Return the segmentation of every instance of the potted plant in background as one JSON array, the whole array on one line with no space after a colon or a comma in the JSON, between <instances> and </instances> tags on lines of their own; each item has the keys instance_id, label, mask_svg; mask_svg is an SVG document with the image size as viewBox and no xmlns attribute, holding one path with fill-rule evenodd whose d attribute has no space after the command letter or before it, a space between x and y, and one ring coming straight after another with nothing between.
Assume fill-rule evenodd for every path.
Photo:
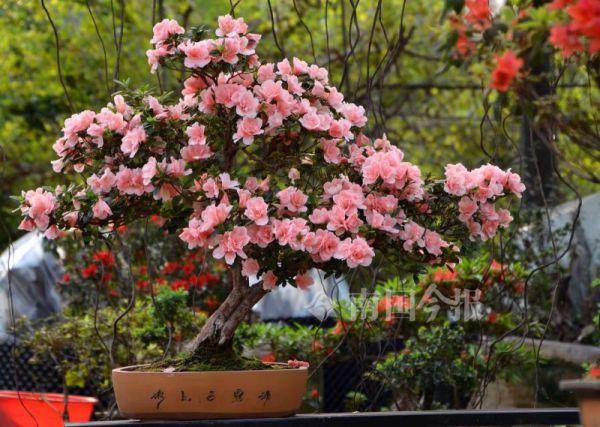
<instances>
[{"instance_id":1,"label":"potted plant in background","mask_svg":"<svg viewBox=\"0 0 600 427\"><path fill-rule=\"evenodd\" d=\"M124 415L146 418L193 418L290 415L298 409L307 379L307 363L267 364L239 355L232 345L235 330L250 312L253 305L278 285L311 286L308 270L316 267L326 275L341 275L358 268L369 274L368 266L386 263L414 273L429 264L456 262L462 246L470 239L489 239L512 221L509 211L496 203L510 194L520 196L524 188L518 175L489 164L470 171L460 164L446 166L444 181L422 177L418 167L403 160L404 153L384 137L372 140L362 132L367 121L364 108L344 101L344 97L328 80L327 70L295 58L277 63L260 63L255 51L261 35L249 33L243 18L220 17L215 39L205 28L191 28L188 32L172 19L155 24L151 50L146 53L153 72L160 66L187 73L180 98L173 103L171 94L157 95L127 88L98 113L86 110L67 119L62 134L53 147L59 158L52 163L55 171L72 177L71 185L27 191L21 197L22 229L43 231L49 239L71 234L88 242L111 239L122 226L154 216L166 232L179 235L191 250L201 249L227 264L231 291L198 332L187 358L113 370L113 382L119 408Z\"/></svg>"},{"instance_id":2,"label":"potted plant in background","mask_svg":"<svg viewBox=\"0 0 600 427\"><path fill-rule=\"evenodd\" d=\"M560 382L561 389L573 392L577 395L579 401L580 415L580 419L585 427L598 427L600 424L600 364L596 363L590 367L588 374L583 379L575 380L564 380Z\"/></svg>"}]
</instances>

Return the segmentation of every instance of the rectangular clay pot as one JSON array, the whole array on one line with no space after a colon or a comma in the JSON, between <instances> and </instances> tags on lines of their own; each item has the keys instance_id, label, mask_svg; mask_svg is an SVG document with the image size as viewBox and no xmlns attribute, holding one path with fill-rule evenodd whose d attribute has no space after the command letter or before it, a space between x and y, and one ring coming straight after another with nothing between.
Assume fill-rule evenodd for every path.
<instances>
[{"instance_id":1,"label":"rectangular clay pot","mask_svg":"<svg viewBox=\"0 0 600 427\"><path fill-rule=\"evenodd\" d=\"M146 372L129 367L113 369L112 375L114 390L119 410L124 416L141 419L172 419L176 420L193 419L272 417L290 416L297 412L301 404L306 387L308 368L286 368L259 370L233 371L177 372Z\"/></svg>"}]
</instances>

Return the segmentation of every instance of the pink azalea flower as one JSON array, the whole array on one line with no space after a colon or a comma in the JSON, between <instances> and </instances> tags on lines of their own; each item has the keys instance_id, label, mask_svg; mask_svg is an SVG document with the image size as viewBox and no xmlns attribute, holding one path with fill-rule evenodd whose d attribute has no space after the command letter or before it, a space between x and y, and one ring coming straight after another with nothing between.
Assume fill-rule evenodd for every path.
<instances>
[{"instance_id":1,"label":"pink azalea flower","mask_svg":"<svg viewBox=\"0 0 600 427\"><path fill-rule=\"evenodd\" d=\"M321 142L321 147L324 153L324 158L326 162L334 164L338 164L342 162L341 150L337 145L338 141L334 140L322 139Z\"/></svg>"},{"instance_id":2,"label":"pink azalea flower","mask_svg":"<svg viewBox=\"0 0 600 427\"><path fill-rule=\"evenodd\" d=\"M294 368L308 368L309 366L309 362L296 360L288 360L287 364L288 364L289 367Z\"/></svg>"},{"instance_id":3,"label":"pink azalea flower","mask_svg":"<svg viewBox=\"0 0 600 427\"><path fill-rule=\"evenodd\" d=\"M53 212L56 207L56 199L53 194L38 187L35 191L31 190L27 191L24 195L26 205L28 206L25 213L34 221L38 229L43 231L49 226L49 215Z\"/></svg>"},{"instance_id":4,"label":"pink azalea flower","mask_svg":"<svg viewBox=\"0 0 600 427\"><path fill-rule=\"evenodd\" d=\"M304 237L309 231L307 224L307 221L301 218L296 218L294 219L275 220L273 221L275 239L276 238L280 246L288 245L295 250L303 250L304 246L302 242Z\"/></svg>"},{"instance_id":5,"label":"pink azalea flower","mask_svg":"<svg viewBox=\"0 0 600 427\"><path fill-rule=\"evenodd\" d=\"M360 106L350 103L346 103L341 106L340 111L344 116L348 120L352 123L353 126L362 127L366 124L367 120L364 107Z\"/></svg>"},{"instance_id":6,"label":"pink azalea flower","mask_svg":"<svg viewBox=\"0 0 600 427\"><path fill-rule=\"evenodd\" d=\"M48 239L53 240L60 236L61 232L55 224L54 224L49 227L48 227L44 233L44 236Z\"/></svg>"},{"instance_id":7,"label":"pink azalea flower","mask_svg":"<svg viewBox=\"0 0 600 427\"><path fill-rule=\"evenodd\" d=\"M233 208L232 206L226 203L221 202L219 205L212 204L204 209L201 214L204 229L208 230L212 230L216 227L224 222Z\"/></svg>"},{"instance_id":8,"label":"pink azalea flower","mask_svg":"<svg viewBox=\"0 0 600 427\"><path fill-rule=\"evenodd\" d=\"M315 209L309 216L309 220L314 224L323 224L328 222L329 220L329 211L325 208L318 208L320 209Z\"/></svg>"},{"instance_id":9,"label":"pink azalea flower","mask_svg":"<svg viewBox=\"0 0 600 427\"><path fill-rule=\"evenodd\" d=\"M210 40L204 40L197 42L186 41L178 46L179 50L185 54L184 65L189 68L203 68L211 62L211 53L214 49L213 42Z\"/></svg>"},{"instance_id":10,"label":"pink azalea flower","mask_svg":"<svg viewBox=\"0 0 600 427\"><path fill-rule=\"evenodd\" d=\"M299 213L307 211L306 204L308 197L301 191L294 187L287 187L286 189L279 191L276 195L280 202L281 207L292 213Z\"/></svg>"},{"instance_id":11,"label":"pink azalea flower","mask_svg":"<svg viewBox=\"0 0 600 427\"><path fill-rule=\"evenodd\" d=\"M351 122L345 119L341 119L337 120L332 120L329 129L329 135L334 138L343 138L347 140L353 139L355 137L351 131Z\"/></svg>"},{"instance_id":12,"label":"pink azalea flower","mask_svg":"<svg viewBox=\"0 0 600 427\"><path fill-rule=\"evenodd\" d=\"M254 92L267 103L269 103L279 98L285 90L283 89L281 81L266 80L259 86L255 86Z\"/></svg>"},{"instance_id":13,"label":"pink azalea flower","mask_svg":"<svg viewBox=\"0 0 600 427\"><path fill-rule=\"evenodd\" d=\"M325 262L330 260L336 253L341 240L334 234L325 230L319 229L314 232L309 232L304 236L303 243L307 252L309 252L315 261L320 262Z\"/></svg>"},{"instance_id":14,"label":"pink azalea flower","mask_svg":"<svg viewBox=\"0 0 600 427\"><path fill-rule=\"evenodd\" d=\"M243 117L254 118L257 116L259 107L259 102L250 91L246 90L239 90L232 96L232 100L236 108L236 112L239 116Z\"/></svg>"},{"instance_id":15,"label":"pink azalea flower","mask_svg":"<svg viewBox=\"0 0 600 427\"><path fill-rule=\"evenodd\" d=\"M314 281L311 276L307 273L302 273L304 274L297 274L294 279L297 287L302 290L306 290L309 287L314 284Z\"/></svg>"},{"instance_id":16,"label":"pink azalea flower","mask_svg":"<svg viewBox=\"0 0 600 427\"><path fill-rule=\"evenodd\" d=\"M242 262L242 270L241 274L246 277L255 276L258 272L260 268L259 264L256 260L252 258L248 258Z\"/></svg>"},{"instance_id":17,"label":"pink azalea flower","mask_svg":"<svg viewBox=\"0 0 600 427\"><path fill-rule=\"evenodd\" d=\"M258 225L266 225L269 221L267 213L268 206L262 197L253 197L247 201L246 206L244 213L245 216L256 223Z\"/></svg>"},{"instance_id":18,"label":"pink azalea flower","mask_svg":"<svg viewBox=\"0 0 600 427\"><path fill-rule=\"evenodd\" d=\"M87 183L95 194L101 194L110 192L115 185L116 181L116 177L115 176L110 169L106 168L103 174L99 177L95 174L91 175L87 180Z\"/></svg>"},{"instance_id":19,"label":"pink azalea flower","mask_svg":"<svg viewBox=\"0 0 600 427\"><path fill-rule=\"evenodd\" d=\"M334 203L346 212L349 212L358 209L358 208L363 209L365 208L364 203L364 195L360 186L354 186L350 189L346 189L341 191L333 196Z\"/></svg>"},{"instance_id":20,"label":"pink azalea flower","mask_svg":"<svg viewBox=\"0 0 600 427\"><path fill-rule=\"evenodd\" d=\"M340 242L335 255L335 258L345 260L349 268L355 268L360 265L364 266L368 266L370 265L375 254L373 248L370 247L364 238L360 237L356 237L355 239L348 238Z\"/></svg>"},{"instance_id":21,"label":"pink azalea flower","mask_svg":"<svg viewBox=\"0 0 600 427\"><path fill-rule=\"evenodd\" d=\"M255 244L262 248L265 248L274 240L273 229L272 225L268 224L263 226L259 226L255 224L251 224L248 228L248 232L250 236L251 243Z\"/></svg>"},{"instance_id":22,"label":"pink azalea flower","mask_svg":"<svg viewBox=\"0 0 600 427\"><path fill-rule=\"evenodd\" d=\"M295 168L290 168L289 172L288 173L288 177L293 184L296 180L300 179L300 172Z\"/></svg>"},{"instance_id":23,"label":"pink azalea flower","mask_svg":"<svg viewBox=\"0 0 600 427\"><path fill-rule=\"evenodd\" d=\"M435 232L430 230L426 230L423 238L424 242L425 249L431 254L437 256L442 255L442 248L448 247L449 245L448 243L441 239L440 235Z\"/></svg>"},{"instance_id":24,"label":"pink azalea flower","mask_svg":"<svg viewBox=\"0 0 600 427\"><path fill-rule=\"evenodd\" d=\"M35 229L36 225L34 221L32 219L28 218L24 218L20 223L18 227L18 229L26 231L32 231Z\"/></svg>"},{"instance_id":25,"label":"pink azalea flower","mask_svg":"<svg viewBox=\"0 0 600 427\"><path fill-rule=\"evenodd\" d=\"M273 271L269 270L262 276L263 288L266 290L270 290L274 289L277 284L278 278L273 272Z\"/></svg>"},{"instance_id":26,"label":"pink azalea flower","mask_svg":"<svg viewBox=\"0 0 600 427\"><path fill-rule=\"evenodd\" d=\"M266 81L268 80L272 80L275 78L274 65L273 63L265 63L267 64L263 64L258 68L257 75L257 80L259 84L261 84Z\"/></svg>"},{"instance_id":27,"label":"pink azalea flower","mask_svg":"<svg viewBox=\"0 0 600 427\"><path fill-rule=\"evenodd\" d=\"M231 15L227 14L218 18L218 28L215 32L217 36L222 37L231 37L239 35L244 34L248 31L248 27L243 18L234 19Z\"/></svg>"},{"instance_id":28,"label":"pink azalea flower","mask_svg":"<svg viewBox=\"0 0 600 427\"><path fill-rule=\"evenodd\" d=\"M180 154L183 160L190 162L207 159L213 156L213 153L209 145L190 145L185 147L180 150Z\"/></svg>"},{"instance_id":29,"label":"pink azalea flower","mask_svg":"<svg viewBox=\"0 0 600 427\"><path fill-rule=\"evenodd\" d=\"M183 34L186 30L178 24L176 20L163 19L162 21L154 25L153 30L153 36L150 42L155 45L164 43L171 35L179 34Z\"/></svg>"},{"instance_id":30,"label":"pink azalea flower","mask_svg":"<svg viewBox=\"0 0 600 427\"><path fill-rule=\"evenodd\" d=\"M238 198L239 202L238 203L240 208L242 209L246 209L248 201L252 198L252 195L250 191L243 189L239 189L237 190Z\"/></svg>"},{"instance_id":31,"label":"pink azalea flower","mask_svg":"<svg viewBox=\"0 0 600 427\"><path fill-rule=\"evenodd\" d=\"M212 178L208 178L202 185L202 189L205 193L207 198L217 198L219 195L219 188L217 182Z\"/></svg>"},{"instance_id":32,"label":"pink azalea flower","mask_svg":"<svg viewBox=\"0 0 600 427\"><path fill-rule=\"evenodd\" d=\"M448 164L445 168L445 173L446 179L444 188L447 193L458 196L462 196L468 192L472 187L472 179L466 168L461 164Z\"/></svg>"},{"instance_id":33,"label":"pink azalea flower","mask_svg":"<svg viewBox=\"0 0 600 427\"><path fill-rule=\"evenodd\" d=\"M470 218L477 212L478 208L478 204L472 199L468 197L462 197L458 204L460 214L459 219L464 222Z\"/></svg>"},{"instance_id":34,"label":"pink azalea flower","mask_svg":"<svg viewBox=\"0 0 600 427\"><path fill-rule=\"evenodd\" d=\"M109 205L101 198L94 204L92 211L95 218L102 220L106 219L107 217L112 215L112 211Z\"/></svg>"},{"instance_id":35,"label":"pink azalea flower","mask_svg":"<svg viewBox=\"0 0 600 427\"><path fill-rule=\"evenodd\" d=\"M403 229L399 232L399 236L404 242L403 246L404 250L408 251L412 250L413 246L416 244L421 247L425 244L422 239L425 231L425 229L413 221L409 221L404 225Z\"/></svg>"},{"instance_id":36,"label":"pink azalea flower","mask_svg":"<svg viewBox=\"0 0 600 427\"><path fill-rule=\"evenodd\" d=\"M259 118L255 118L245 117L237 122L237 131L234 133L233 138L234 142L237 142L241 139L244 144L249 145L253 142L254 136L259 135L265 132L261 129L262 125L262 120Z\"/></svg>"},{"instance_id":37,"label":"pink azalea flower","mask_svg":"<svg viewBox=\"0 0 600 427\"><path fill-rule=\"evenodd\" d=\"M219 176L223 190L234 190L238 188L240 183L236 180L231 179L230 175L227 173L223 173L219 175Z\"/></svg>"},{"instance_id":38,"label":"pink azalea flower","mask_svg":"<svg viewBox=\"0 0 600 427\"><path fill-rule=\"evenodd\" d=\"M243 249L250 241L246 227L235 226L232 231L223 233L219 238L219 245L213 252L213 256L217 259L224 258L227 264L232 265L237 255L245 260L247 257Z\"/></svg>"},{"instance_id":39,"label":"pink azalea flower","mask_svg":"<svg viewBox=\"0 0 600 427\"><path fill-rule=\"evenodd\" d=\"M206 143L205 128L204 126L198 123L194 123L194 124L186 129L186 134L188 137L188 145L202 145Z\"/></svg>"},{"instance_id":40,"label":"pink azalea flower","mask_svg":"<svg viewBox=\"0 0 600 427\"><path fill-rule=\"evenodd\" d=\"M124 137L122 138L122 142L120 147L122 152L129 155L130 158L134 157L141 143L146 141L147 136L142 126L138 126L128 130Z\"/></svg>"}]
</instances>

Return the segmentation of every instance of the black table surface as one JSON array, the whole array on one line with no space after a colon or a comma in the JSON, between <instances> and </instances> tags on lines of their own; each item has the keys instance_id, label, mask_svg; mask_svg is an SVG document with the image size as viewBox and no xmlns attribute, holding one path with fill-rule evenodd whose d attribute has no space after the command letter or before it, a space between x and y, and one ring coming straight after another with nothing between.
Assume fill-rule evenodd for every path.
<instances>
[{"instance_id":1,"label":"black table surface","mask_svg":"<svg viewBox=\"0 0 600 427\"><path fill-rule=\"evenodd\" d=\"M102 421L83 423L71 423L66 425L72 427L140 427L150 426L173 427L211 426L218 427L258 426L277 427L368 427L372 426L383 427L402 427L451 426L486 426L509 425L574 425L579 424L579 412L577 408L558 408L524 409L479 410L458 410L402 412L353 413L309 414L301 414L286 418L267 418L215 420L173 421L150 421L128 420Z\"/></svg>"}]
</instances>

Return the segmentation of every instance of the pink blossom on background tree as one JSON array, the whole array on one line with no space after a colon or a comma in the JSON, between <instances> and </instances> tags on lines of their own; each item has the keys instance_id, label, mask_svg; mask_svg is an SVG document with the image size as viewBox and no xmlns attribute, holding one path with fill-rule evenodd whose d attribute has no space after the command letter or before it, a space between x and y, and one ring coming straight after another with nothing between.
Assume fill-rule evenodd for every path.
<instances>
[{"instance_id":1,"label":"pink blossom on background tree","mask_svg":"<svg viewBox=\"0 0 600 427\"><path fill-rule=\"evenodd\" d=\"M119 94L100 112L84 111L66 120L62 135L53 146L59 158L53 162L54 171L74 175L75 184L25 192L22 197L23 230L40 229L51 239L75 228L86 238L97 238L131 222L154 215L162 218L164 230L177 233L190 249L202 248L231 266L233 289L221 307L212 315L194 342L197 350L206 345L230 345L235 329L256 302L277 285L289 283L304 289L313 284L307 270L317 268L328 274L343 274L349 269L368 267L377 256L406 267L455 261L465 239L491 239L500 227L505 227L513 220L508 210L495 206L497 201L511 194L520 197L524 189L518 175L489 164L470 171L461 165L447 165L445 181L425 178L418 167L404 160L404 153L384 136L371 141L363 131L367 121L364 108L343 100L345 96L329 83L327 70L295 58L274 63L261 63L255 51L261 35L249 33L244 20L227 15L219 18L216 38L209 38L206 31L192 28L188 33L172 19L156 24L147 57L153 73L159 66L187 71L180 99L170 104L167 98L134 91ZM489 12L473 9L474 19L483 20ZM256 275L262 283L249 287L248 277Z\"/></svg>"}]
</instances>

